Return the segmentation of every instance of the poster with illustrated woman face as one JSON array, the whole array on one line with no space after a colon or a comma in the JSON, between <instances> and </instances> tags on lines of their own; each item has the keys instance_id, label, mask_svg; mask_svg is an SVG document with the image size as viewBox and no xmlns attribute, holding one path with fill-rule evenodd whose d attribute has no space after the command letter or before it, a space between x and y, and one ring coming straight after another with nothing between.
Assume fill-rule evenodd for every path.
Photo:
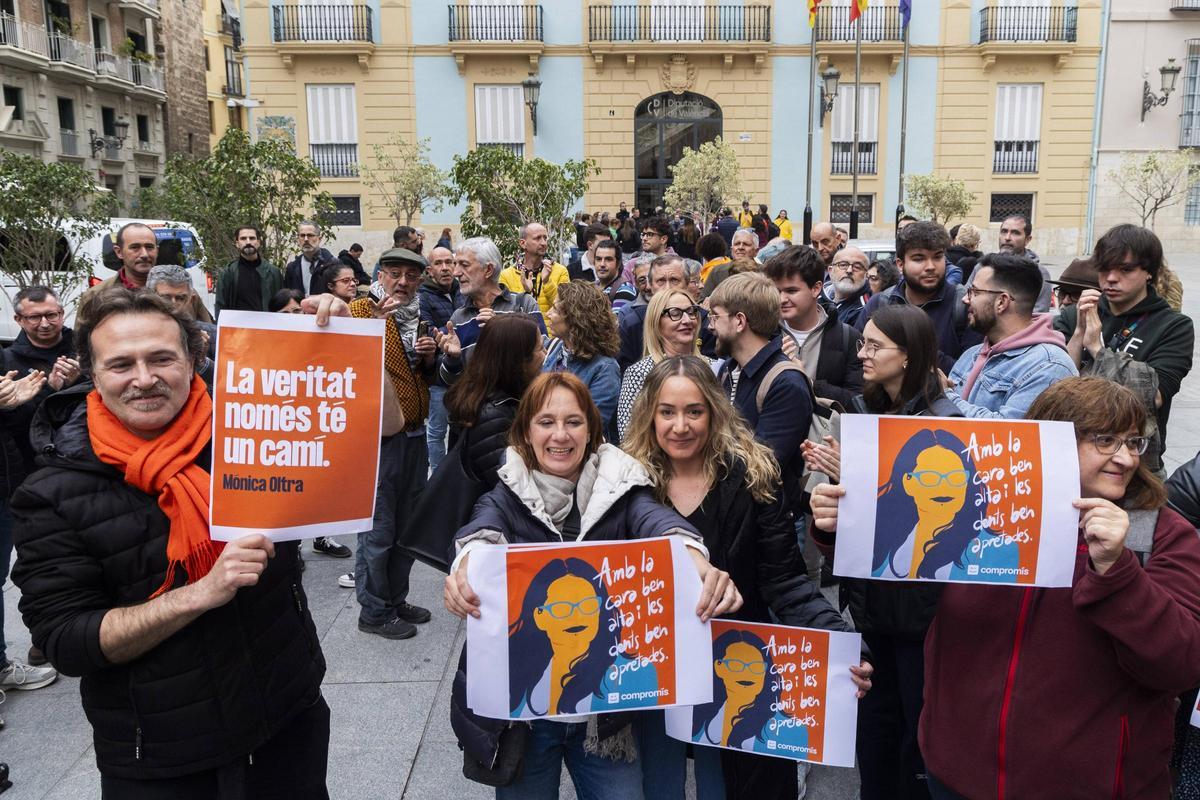
<instances>
[{"instance_id":1,"label":"poster with illustrated woman face","mask_svg":"<svg viewBox=\"0 0 1200 800\"><path fill-rule=\"evenodd\" d=\"M845 415L842 420L842 483L846 490L839 507L834 573L841 576L894 580L1052 586L1069 586L1073 575L1079 516L1072 502L1080 493L1078 457L1073 426L1065 422L859 415Z\"/></svg>"},{"instance_id":2,"label":"poster with illustrated woman face","mask_svg":"<svg viewBox=\"0 0 1200 800\"><path fill-rule=\"evenodd\" d=\"M472 550L468 566L468 580L480 598L480 619L467 618L467 704L476 714L504 719L561 718L605 712L664 707L709 701L711 688L702 666L708 663L708 628L695 614L701 587L697 572L681 541L674 536L618 542L491 546Z\"/></svg>"},{"instance_id":3,"label":"poster with illustrated woman face","mask_svg":"<svg viewBox=\"0 0 1200 800\"><path fill-rule=\"evenodd\" d=\"M856 690L849 668L860 663L861 634L714 619L711 626L712 648L710 674L713 700L690 708L675 708L666 710L666 730L670 736L693 744L739 750L821 764L854 767L857 710Z\"/></svg>"}]
</instances>

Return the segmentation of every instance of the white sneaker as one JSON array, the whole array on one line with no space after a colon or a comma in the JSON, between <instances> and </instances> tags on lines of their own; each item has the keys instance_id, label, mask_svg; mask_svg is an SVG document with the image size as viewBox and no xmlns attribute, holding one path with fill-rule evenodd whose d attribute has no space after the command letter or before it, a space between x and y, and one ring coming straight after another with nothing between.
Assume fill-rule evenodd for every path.
<instances>
[{"instance_id":1,"label":"white sneaker","mask_svg":"<svg viewBox=\"0 0 1200 800\"><path fill-rule=\"evenodd\" d=\"M7 665L0 669L0 689L33 690L45 687L56 681L59 673L51 666L34 667L13 658Z\"/></svg>"},{"instance_id":2,"label":"white sneaker","mask_svg":"<svg viewBox=\"0 0 1200 800\"><path fill-rule=\"evenodd\" d=\"M339 586L343 588L355 588L356 584L355 579L355 574L352 572L340 575L337 580Z\"/></svg>"}]
</instances>

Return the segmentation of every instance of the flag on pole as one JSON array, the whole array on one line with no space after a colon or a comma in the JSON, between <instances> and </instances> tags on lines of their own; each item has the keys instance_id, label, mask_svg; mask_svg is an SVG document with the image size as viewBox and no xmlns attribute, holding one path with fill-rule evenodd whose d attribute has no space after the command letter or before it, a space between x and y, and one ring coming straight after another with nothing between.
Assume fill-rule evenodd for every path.
<instances>
[{"instance_id":1,"label":"flag on pole","mask_svg":"<svg viewBox=\"0 0 1200 800\"><path fill-rule=\"evenodd\" d=\"M850 5L850 14L849 18L851 23L857 20L866 10L869 4L869 0L851 0Z\"/></svg>"},{"instance_id":2,"label":"flag on pole","mask_svg":"<svg viewBox=\"0 0 1200 800\"><path fill-rule=\"evenodd\" d=\"M808 20L810 27L815 27L817 15L817 8L821 1L822 0L808 0L808 9L809 13Z\"/></svg>"},{"instance_id":3,"label":"flag on pole","mask_svg":"<svg viewBox=\"0 0 1200 800\"><path fill-rule=\"evenodd\" d=\"M899 11L901 16L902 28L907 28L911 20L912 4L911 0L900 0L899 5Z\"/></svg>"}]
</instances>

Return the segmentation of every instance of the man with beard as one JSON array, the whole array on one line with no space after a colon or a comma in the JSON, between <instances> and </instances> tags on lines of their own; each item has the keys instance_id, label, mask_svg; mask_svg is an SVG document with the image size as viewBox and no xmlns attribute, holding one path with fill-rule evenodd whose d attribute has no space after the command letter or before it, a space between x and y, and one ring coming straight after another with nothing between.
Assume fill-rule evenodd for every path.
<instances>
[{"instance_id":1,"label":"man with beard","mask_svg":"<svg viewBox=\"0 0 1200 800\"><path fill-rule=\"evenodd\" d=\"M1034 313L1044 313L1049 311L1052 291L1049 270L1040 264L1038 255L1027 247L1032 237L1032 224L1028 217L1021 215L1014 215L1007 218L1002 222L999 237L999 252L1005 254L1024 258L1037 265L1043 279L1043 285L1033 309Z\"/></svg>"},{"instance_id":2,"label":"man with beard","mask_svg":"<svg viewBox=\"0 0 1200 800\"><path fill-rule=\"evenodd\" d=\"M596 246L601 242L612 238L609 230L606 226L599 223L592 223L585 226L581 235L581 240L584 244L583 250L575 260L568 264L568 272L570 280L579 280L596 281L597 279L594 263Z\"/></svg>"},{"instance_id":3,"label":"man with beard","mask_svg":"<svg viewBox=\"0 0 1200 800\"><path fill-rule=\"evenodd\" d=\"M984 337L984 342L966 350L957 361L946 383L946 395L966 417L1020 419L1043 390L1059 380L1078 375L1078 370L1067 352L1063 334L1053 329L1051 315L1033 314L1033 305L1042 288L1042 280L1036 265L1024 258L990 253L976 267L975 276L962 301L967 305L969 326Z\"/></svg>"},{"instance_id":4,"label":"man with beard","mask_svg":"<svg viewBox=\"0 0 1200 800\"><path fill-rule=\"evenodd\" d=\"M90 288L83 294L78 307L77 322L81 322L89 312L89 307L96 295L111 287L117 286L133 291L145 289L147 277L158 259L158 243L155 231L143 223L132 222L124 225L118 230L113 240L112 253L122 264L116 275Z\"/></svg>"},{"instance_id":5,"label":"man with beard","mask_svg":"<svg viewBox=\"0 0 1200 800\"><path fill-rule=\"evenodd\" d=\"M218 275L216 292L215 307L218 316L223 309L230 309L257 311L267 311L270 298L283 288L283 276L279 269L260 256L261 236L255 226L243 225L235 233L235 243L239 256L224 267Z\"/></svg>"},{"instance_id":6,"label":"man with beard","mask_svg":"<svg viewBox=\"0 0 1200 800\"><path fill-rule=\"evenodd\" d=\"M596 277L595 284L609 301L614 313L619 313L625 306L638 298L639 293L635 285L623 281L619 245L611 239L607 238L598 242L593 249L592 263Z\"/></svg>"},{"instance_id":7,"label":"man with beard","mask_svg":"<svg viewBox=\"0 0 1200 800\"><path fill-rule=\"evenodd\" d=\"M783 351L780 329L781 309L780 294L771 279L761 273L749 272L732 276L720 284L710 299L708 323L715 335L715 354L726 359L718 376L735 406L753 430L757 439L772 449L780 465L787 497L797 508L803 500L799 480L803 465L799 445L807 436L811 422L813 403L807 379Z\"/></svg>"},{"instance_id":8,"label":"man with beard","mask_svg":"<svg viewBox=\"0 0 1200 800\"><path fill-rule=\"evenodd\" d=\"M549 245L547 228L540 223L530 222L520 229L518 243L521 253L518 263L501 270L499 281L512 292L529 294L537 299L541 314L546 315L557 299L558 286L571 280L566 267L546 257Z\"/></svg>"},{"instance_id":9,"label":"man with beard","mask_svg":"<svg viewBox=\"0 0 1200 800\"><path fill-rule=\"evenodd\" d=\"M927 221L918 221L903 228L897 233L896 266L901 270L901 280L895 286L871 297L854 326L861 332L878 307L894 304L910 304L923 309L933 322L939 345L938 366L945 372L952 370L957 359L965 349L981 342L983 337L968 327L966 306L963 302L967 287L948 284L945 278L946 270L945 252L950 245L948 233L940 224Z\"/></svg>"},{"instance_id":10,"label":"man with beard","mask_svg":"<svg viewBox=\"0 0 1200 800\"><path fill-rule=\"evenodd\" d=\"M825 288L825 296L829 300L838 319L849 325L855 325L867 301L866 298L869 288L866 281L869 261L865 253L856 247L848 246L836 252L835 259L829 266L830 282Z\"/></svg>"},{"instance_id":11,"label":"man with beard","mask_svg":"<svg viewBox=\"0 0 1200 800\"><path fill-rule=\"evenodd\" d=\"M322 279L324 270L330 266L338 263L331 253L321 246L321 236L315 223L305 220L297 226L297 238L301 253L288 263L284 273L284 287L302 292L305 296L322 294L326 291Z\"/></svg>"}]
</instances>

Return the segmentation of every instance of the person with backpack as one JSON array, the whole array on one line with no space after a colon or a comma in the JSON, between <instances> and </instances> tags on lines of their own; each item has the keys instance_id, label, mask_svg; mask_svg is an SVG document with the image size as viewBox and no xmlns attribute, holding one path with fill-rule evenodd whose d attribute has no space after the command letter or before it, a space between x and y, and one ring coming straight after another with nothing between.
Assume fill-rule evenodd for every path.
<instances>
[{"instance_id":1,"label":"person with backpack","mask_svg":"<svg viewBox=\"0 0 1200 800\"><path fill-rule=\"evenodd\" d=\"M930 797L917 738L924 688L924 640L942 592L942 585L844 578L840 581L840 606L848 607L875 665L873 689L859 705L857 748L862 800L926 800ZM937 372L936 330L929 316L909 303L880 308L866 325L857 350L863 365L864 388L847 409L851 413L887 414L905 416L963 416L944 395ZM833 556L836 526L822 524L828 513L827 490L841 491L840 486L816 485L810 501L815 524L810 534L829 559ZM835 446L805 442L805 459L827 472L834 483L838 482L840 462Z\"/></svg>"}]
</instances>

